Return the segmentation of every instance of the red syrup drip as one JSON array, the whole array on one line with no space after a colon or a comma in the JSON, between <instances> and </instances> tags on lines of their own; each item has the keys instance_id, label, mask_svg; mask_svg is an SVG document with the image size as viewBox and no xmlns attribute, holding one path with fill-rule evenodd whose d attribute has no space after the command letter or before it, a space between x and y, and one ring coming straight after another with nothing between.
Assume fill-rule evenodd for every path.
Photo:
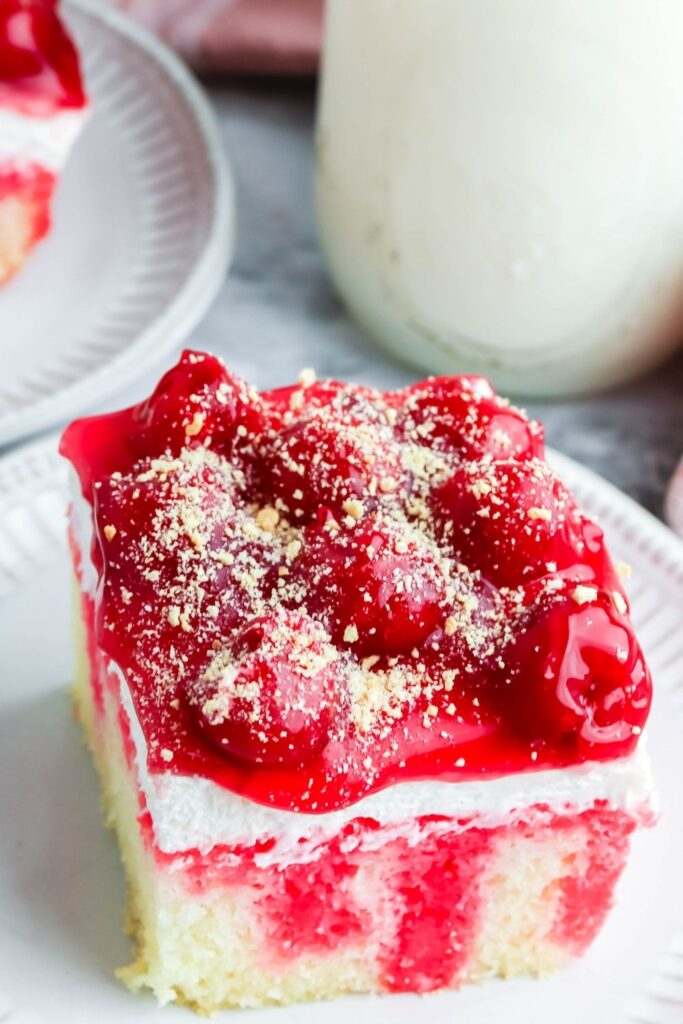
<instances>
[{"instance_id":1,"label":"red syrup drip","mask_svg":"<svg viewBox=\"0 0 683 1024\"><path fill-rule=\"evenodd\" d=\"M651 681L599 528L579 513L569 493L546 467L540 427L502 401L480 378L440 378L388 394L329 381L256 395L211 356L186 352L147 401L128 410L74 422L63 435L62 452L77 468L85 498L94 505L95 533L92 556L99 573L97 642L125 671L148 746L149 769L204 776L261 804L314 813L339 809L395 782L421 779L462 780L618 758L632 752L649 713ZM172 520L176 505L152 460L174 458L188 448L197 455L208 449L227 460L217 466L200 460L185 481L198 496L199 521L212 524L203 565L220 566L202 577L202 606L214 609L184 629L180 620L187 568L188 539L165 551L154 580L145 574L148 537ZM349 678L370 657L373 671L419 672L426 688L365 734L352 713ZM287 596L279 603L280 567L265 540L230 534L234 517L249 504L271 507L279 501L300 529L300 553L287 566ZM225 715L207 711L219 690L195 690L218 651L226 651L228 671L241 687ZM209 557L227 555L236 564L263 565L256 587L266 609L255 616L231 565ZM426 458L438 454L443 469L435 485L418 490L415 449ZM434 562L443 556L469 569L449 596ZM408 520L391 518L395 509L409 507L418 494L413 521L426 523L433 541L425 547ZM444 620L472 601L468 630L447 630ZM300 674L293 652L298 642L317 668ZM347 502L362 501L363 513L353 525L345 524ZM169 614L169 593L180 594L180 604ZM181 674L168 670L182 661Z\"/></svg>"},{"instance_id":2,"label":"red syrup drip","mask_svg":"<svg viewBox=\"0 0 683 1024\"><path fill-rule=\"evenodd\" d=\"M77 50L59 15L57 3L52 0L0 0L0 107L8 107L21 114L36 117L49 117L62 111L83 108L87 101L82 80Z\"/></svg>"}]
</instances>

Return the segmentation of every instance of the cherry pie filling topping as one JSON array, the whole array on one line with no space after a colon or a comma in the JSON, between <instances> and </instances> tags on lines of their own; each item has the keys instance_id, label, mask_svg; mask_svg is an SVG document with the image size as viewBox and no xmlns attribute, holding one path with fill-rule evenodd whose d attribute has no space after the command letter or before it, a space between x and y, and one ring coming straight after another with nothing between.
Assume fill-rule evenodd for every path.
<instances>
[{"instance_id":1,"label":"cherry pie filling topping","mask_svg":"<svg viewBox=\"0 0 683 1024\"><path fill-rule=\"evenodd\" d=\"M0 107L7 107L21 114L36 117L48 117L65 110L82 108L86 104L77 51L59 15L56 0L0 0Z\"/></svg>"},{"instance_id":2,"label":"cherry pie filling topping","mask_svg":"<svg viewBox=\"0 0 683 1024\"><path fill-rule=\"evenodd\" d=\"M627 602L598 527L579 512L572 497L545 462L541 427L495 395L486 381L475 377L438 378L392 393L303 377L295 386L257 395L208 354L186 352L147 402L119 413L78 421L65 434L61 450L75 465L96 523L92 554L100 575L96 624L99 647L125 671L147 740L149 769L203 775L253 800L291 810L322 812L338 809L394 782L420 779L461 780L617 758L633 750L648 715L652 684L629 619Z\"/></svg>"}]
</instances>

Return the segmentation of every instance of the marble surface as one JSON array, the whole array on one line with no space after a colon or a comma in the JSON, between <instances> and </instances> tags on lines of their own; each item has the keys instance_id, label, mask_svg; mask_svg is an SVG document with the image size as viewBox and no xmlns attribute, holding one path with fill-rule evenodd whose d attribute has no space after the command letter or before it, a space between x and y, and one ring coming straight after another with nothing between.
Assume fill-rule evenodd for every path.
<instances>
[{"instance_id":1,"label":"marble surface","mask_svg":"<svg viewBox=\"0 0 683 1024\"><path fill-rule=\"evenodd\" d=\"M218 299L195 331L189 343L215 352L258 387L287 383L305 366L314 367L318 374L390 387L407 383L417 378L416 371L393 361L369 341L348 317L328 282L317 243L312 199L314 91L308 83L262 83L213 80L205 81L235 173L237 189L237 247L232 267ZM521 403L545 422L548 442L607 478L660 516L666 484L683 449L683 352L651 377L609 393L574 401ZM155 379L150 375L122 394L113 395L106 404L110 409L147 394Z\"/></svg>"}]
</instances>

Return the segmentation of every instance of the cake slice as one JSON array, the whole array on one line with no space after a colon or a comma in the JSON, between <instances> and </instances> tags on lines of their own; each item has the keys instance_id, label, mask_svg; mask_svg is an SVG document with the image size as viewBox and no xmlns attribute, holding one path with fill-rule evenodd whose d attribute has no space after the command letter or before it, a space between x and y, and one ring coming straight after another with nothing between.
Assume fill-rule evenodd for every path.
<instances>
[{"instance_id":1,"label":"cake slice","mask_svg":"<svg viewBox=\"0 0 683 1024\"><path fill-rule=\"evenodd\" d=\"M49 232L52 196L62 168L86 118L87 105L76 48L60 18L56 0L0 0L0 284L5 283L24 263L32 249Z\"/></svg>"},{"instance_id":2,"label":"cake slice","mask_svg":"<svg viewBox=\"0 0 683 1024\"><path fill-rule=\"evenodd\" d=\"M651 700L651 679L629 621L627 600L597 526L581 514L545 461L541 429L475 377L436 378L391 394L303 375L295 386L258 395L208 354L186 352L146 402L128 410L72 423L61 449L75 468L70 534L77 584L77 708L99 770L110 821L118 836L130 886L130 922L137 944L136 962L119 972L128 985L203 1011L327 997L346 992L428 991L494 976L542 974L585 952L606 918L634 829L654 821L651 779L640 737Z\"/></svg>"}]
</instances>

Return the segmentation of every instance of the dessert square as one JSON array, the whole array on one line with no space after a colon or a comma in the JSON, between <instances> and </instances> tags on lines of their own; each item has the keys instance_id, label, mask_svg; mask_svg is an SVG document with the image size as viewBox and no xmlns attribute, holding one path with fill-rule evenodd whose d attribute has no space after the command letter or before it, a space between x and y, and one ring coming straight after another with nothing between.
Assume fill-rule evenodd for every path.
<instances>
[{"instance_id":1,"label":"dessert square","mask_svg":"<svg viewBox=\"0 0 683 1024\"><path fill-rule=\"evenodd\" d=\"M129 916L138 956L120 975L132 989L150 989L161 1002L181 1001L201 1011L330 997L346 992L430 991L491 977L547 973L588 948L608 913L634 830L655 820L651 777L641 737L651 701L651 680L628 615L628 602L598 526L585 517L545 461L542 429L476 377L435 378L393 393L316 379L306 371L294 386L257 394L209 354L186 351L148 400L131 409L75 422L64 432L62 451L75 467L70 532L76 579L77 708L101 777L108 817L117 834L130 888Z\"/></svg>"},{"instance_id":2,"label":"dessert square","mask_svg":"<svg viewBox=\"0 0 683 1024\"><path fill-rule=\"evenodd\" d=\"M51 203L60 172L85 121L88 103L84 90L76 48L60 17L56 0L1 0L0 5L0 285L6 282L24 263L32 249L49 232Z\"/></svg>"}]
</instances>

